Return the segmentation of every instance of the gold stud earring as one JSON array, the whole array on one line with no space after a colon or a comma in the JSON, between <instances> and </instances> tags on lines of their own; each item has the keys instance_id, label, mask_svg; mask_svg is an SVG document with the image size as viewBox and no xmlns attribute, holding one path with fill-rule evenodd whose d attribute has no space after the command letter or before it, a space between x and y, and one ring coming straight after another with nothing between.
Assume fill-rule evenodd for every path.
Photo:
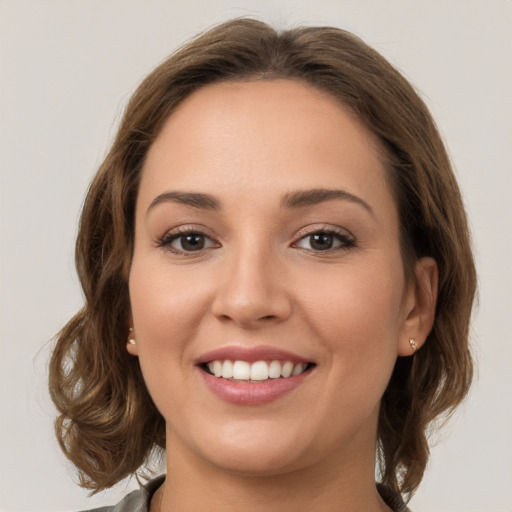
<instances>
[{"instance_id":1,"label":"gold stud earring","mask_svg":"<svg viewBox=\"0 0 512 512\"><path fill-rule=\"evenodd\" d=\"M409 343L413 351L413 355L417 352L418 348L415 339L411 338L409 341Z\"/></svg>"}]
</instances>

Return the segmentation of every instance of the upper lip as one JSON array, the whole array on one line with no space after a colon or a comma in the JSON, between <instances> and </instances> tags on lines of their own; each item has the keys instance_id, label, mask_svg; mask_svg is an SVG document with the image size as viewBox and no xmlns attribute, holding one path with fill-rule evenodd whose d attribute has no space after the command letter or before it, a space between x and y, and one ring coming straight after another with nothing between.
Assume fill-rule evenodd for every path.
<instances>
[{"instance_id":1,"label":"upper lip","mask_svg":"<svg viewBox=\"0 0 512 512\"><path fill-rule=\"evenodd\" d=\"M272 346L265 346L247 347L234 345L232 346L227 346L212 350L203 354L196 359L196 364L203 364L217 360L229 360L234 361L238 360L250 362L279 360L282 361L289 361L295 364L300 363L311 363L312 361L291 352Z\"/></svg>"}]
</instances>

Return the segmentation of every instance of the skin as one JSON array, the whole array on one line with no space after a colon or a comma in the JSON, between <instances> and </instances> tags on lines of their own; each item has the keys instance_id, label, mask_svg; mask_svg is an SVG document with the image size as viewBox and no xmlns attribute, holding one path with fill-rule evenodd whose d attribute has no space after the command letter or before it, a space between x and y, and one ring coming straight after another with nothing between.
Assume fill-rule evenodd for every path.
<instances>
[{"instance_id":1,"label":"skin","mask_svg":"<svg viewBox=\"0 0 512 512\"><path fill-rule=\"evenodd\" d=\"M167 481L152 501L152 509L176 511L215 510L280 511L389 511L375 490L374 465L379 405L397 357L411 355L410 337L421 347L433 323L437 276L435 261L425 257L415 264L413 279L406 280L400 250L398 213L374 137L332 97L303 84L288 80L213 84L194 93L173 113L149 151L142 174L136 209L135 247L129 282L135 345L128 345L129 353L139 357L147 387L167 424ZM269 345L291 351L316 365L299 387L275 401L256 406L230 404L216 397L204 384L195 361L201 354L228 345L252 346ZM286 194L314 189L343 190L356 198L338 197L292 207L282 204ZM199 207L157 197L168 192L207 193L217 200L219 209ZM312 242L311 234L335 231L331 250L319 250ZM198 232L205 248L193 252L176 229Z\"/></svg>"}]
</instances>

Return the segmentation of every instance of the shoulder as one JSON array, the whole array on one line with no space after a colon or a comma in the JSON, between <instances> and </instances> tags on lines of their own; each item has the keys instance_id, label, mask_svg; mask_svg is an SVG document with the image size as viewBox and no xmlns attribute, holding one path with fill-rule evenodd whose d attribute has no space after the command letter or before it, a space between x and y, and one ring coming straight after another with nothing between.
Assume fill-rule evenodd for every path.
<instances>
[{"instance_id":1,"label":"shoulder","mask_svg":"<svg viewBox=\"0 0 512 512\"><path fill-rule=\"evenodd\" d=\"M81 512L149 512L149 507L151 499L153 495L163 482L165 479L165 475L162 475L154 479L153 479L139 489L132 492L123 498L119 503L115 505L86 510Z\"/></svg>"}]
</instances>

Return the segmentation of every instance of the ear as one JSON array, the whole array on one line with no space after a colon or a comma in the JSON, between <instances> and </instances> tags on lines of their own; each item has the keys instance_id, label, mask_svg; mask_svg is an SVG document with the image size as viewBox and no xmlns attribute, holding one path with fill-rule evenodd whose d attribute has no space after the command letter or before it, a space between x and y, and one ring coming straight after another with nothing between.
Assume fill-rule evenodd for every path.
<instances>
[{"instance_id":1,"label":"ear","mask_svg":"<svg viewBox=\"0 0 512 512\"><path fill-rule=\"evenodd\" d=\"M414 354L425 342L433 326L435 316L438 286L438 267L436 261L430 257L423 257L416 262L405 300L405 318L402 329L398 346L398 356L409 356ZM415 343L415 349L413 347L412 339Z\"/></svg>"},{"instance_id":2,"label":"ear","mask_svg":"<svg viewBox=\"0 0 512 512\"><path fill-rule=\"evenodd\" d=\"M128 333L128 337L126 345L126 348L129 354L134 356L138 356L138 348L136 340L134 328L132 327L133 323L134 322L130 321L129 324L130 325Z\"/></svg>"}]
</instances>

